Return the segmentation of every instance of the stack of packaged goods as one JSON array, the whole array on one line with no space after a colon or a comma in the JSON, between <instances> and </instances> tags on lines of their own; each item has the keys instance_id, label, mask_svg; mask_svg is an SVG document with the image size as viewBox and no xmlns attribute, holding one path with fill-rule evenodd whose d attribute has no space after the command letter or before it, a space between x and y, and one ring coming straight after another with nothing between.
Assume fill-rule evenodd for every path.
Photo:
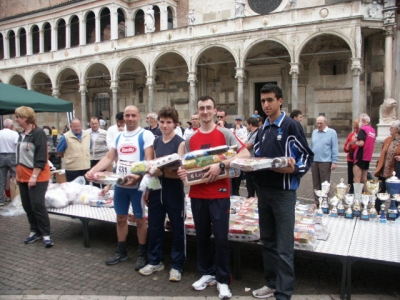
<instances>
[{"instance_id":1,"label":"stack of packaged goods","mask_svg":"<svg viewBox=\"0 0 400 300\"><path fill-rule=\"evenodd\" d=\"M187 171L187 176L184 182L186 186L187 185L193 185L203 183L209 179L202 177L207 171L206 167L212 164L217 163L232 157L236 155L237 146L220 146L207 149L193 151L186 154L185 155L182 161L182 165ZM240 172L233 173L229 170L223 169L217 179L239 176Z\"/></svg>"},{"instance_id":2,"label":"stack of packaged goods","mask_svg":"<svg viewBox=\"0 0 400 300\"><path fill-rule=\"evenodd\" d=\"M298 202L295 208L295 226L294 230L295 242L295 248L297 249L313 251L317 245L317 240L325 240L328 238L329 234L327 226L322 223L323 219L317 216L316 212L316 208L314 204L302 204Z\"/></svg>"},{"instance_id":3,"label":"stack of packaged goods","mask_svg":"<svg viewBox=\"0 0 400 300\"><path fill-rule=\"evenodd\" d=\"M230 224L229 225L229 240L248 241L252 241L259 240L260 236L259 235L258 216L257 207L257 198L246 198L238 196L231 196ZM187 234L192 235L196 235L195 229L194 222L191 210L189 197L186 201L187 205L187 216L185 221L185 225Z\"/></svg>"}]
</instances>

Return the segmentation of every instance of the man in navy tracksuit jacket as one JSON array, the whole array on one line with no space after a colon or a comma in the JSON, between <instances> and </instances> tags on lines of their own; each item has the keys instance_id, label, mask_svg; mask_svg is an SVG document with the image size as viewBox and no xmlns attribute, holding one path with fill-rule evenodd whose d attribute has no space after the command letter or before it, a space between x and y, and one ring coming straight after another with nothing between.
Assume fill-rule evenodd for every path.
<instances>
[{"instance_id":1,"label":"man in navy tracksuit jacket","mask_svg":"<svg viewBox=\"0 0 400 300\"><path fill-rule=\"evenodd\" d=\"M295 279L294 270L294 231L296 191L300 183L300 179L309 169L312 163L314 154L309 147L300 124L281 111L283 99L282 92L278 86L271 84L265 84L261 90L261 101L262 107L268 118L266 120L263 127L259 129L254 148L256 157L289 157L289 166L279 169L269 169L256 172L254 176L258 200L260 234L263 245L263 257L266 285L259 289L253 291L253 295L258 298L265 298L275 296L277 300L290 299L293 292Z\"/></svg>"}]
</instances>

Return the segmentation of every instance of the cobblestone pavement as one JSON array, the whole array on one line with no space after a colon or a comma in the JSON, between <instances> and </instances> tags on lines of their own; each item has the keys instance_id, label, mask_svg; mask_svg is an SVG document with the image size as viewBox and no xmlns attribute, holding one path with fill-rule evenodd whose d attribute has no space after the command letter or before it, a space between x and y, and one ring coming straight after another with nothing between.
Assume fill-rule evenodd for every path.
<instances>
[{"instance_id":1,"label":"cobblestone pavement","mask_svg":"<svg viewBox=\"0 0 400 300\"><path fill-rule=\"evenodd\" d=\"M192 283L200 277L196 270L195 253L195 244L192 237L188 237L187 246L187 260L181 282L173 283L168 282L169 268L149 276L143 276L134 271L133 266L137 248L135 232L135 228L130 228L128 252L130 256L129 260L114 266L107 266L104 262L115 250L116 243L115 224L90 221L90 248L83 248L82 226L80 221L51 215L52 237L56 245L49 249L44 248L41 241L26 246L23 241L29 231L26 215L12 217L0 217L0 230L1 234L0 247L0 299L61 299L65 300L92 299L106 300L111 299L131 300L196 299L219 299L215 286L200 292L190 289ZM296 281L295 294L292 299L299 300L340 299L341 262L333 258L325 258L297 252L295 259ZM358 300L365 299L400 299L400 286L398 282L400 275L400 267L372 263L360 262L354 265L352 276L352 299ZM233 279L232 286L233 299L253 299L246 288L255 289L264 285L260 244L243 244L241 249L242 269L242 280ZM298 192L298 198L304 201L312 201L313 196L310 172L304 177ZM338 184L341 177L347 178L346 163L343 154L337 169L333 172L331 183ZM165 252L169 253L171 243L169 235L166 235ZM165 263L168 267L169 256L165 254ZM241 192L244 196L246 187L242 186Z\"/></svg>"}]
</instances>

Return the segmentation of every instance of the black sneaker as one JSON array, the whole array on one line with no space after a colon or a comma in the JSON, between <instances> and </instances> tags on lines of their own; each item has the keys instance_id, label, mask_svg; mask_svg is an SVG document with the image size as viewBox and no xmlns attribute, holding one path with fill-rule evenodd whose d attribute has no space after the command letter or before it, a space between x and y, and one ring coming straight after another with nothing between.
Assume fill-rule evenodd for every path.
<instances>
[{"instance_id":1,"label":"black sneaker","mask_svg":"<svg viewBox=\"0 0 400 300\"><path fill-rule=\"evenodd\" d=\"M127 252L122 254L117 251L118 252L115 252L114 256L109 258L105 263L108 265L114 265L120 262L122 262L128 260Z\"/></svg>"},{"instance_id":2,"label":"black sneaker","mask_svg":"<svg viewBox=\"0 0 400 300\"><path fill-rule=\"evenodd\" d=\"M52 240L50 239L43 239L44 247L49 248L53 246L54 244Z\"/></svg>"},{"instance_id":3,"label":"black sneaker","mask_svg":"<svg viewBox=\"0 0 400 300\"><path fill-rule=\"evenodd\" d=\"M37 240L41 239L42 237L41 235L37 233L31 232L31 234L26 238L24 242L25 244L29 244L35 242Z\"/></svg>"},{"instance_id":4,"label":"black sneaker","mask_svg":"<svg viewBox=\"0 0 400 300\"><path fill-rule=\"evenodd\" d=\"M147 260L145 255L139 255L135 263L134 268L137 271L143 268L147 265Z\"/></svg>"}]
</instances>

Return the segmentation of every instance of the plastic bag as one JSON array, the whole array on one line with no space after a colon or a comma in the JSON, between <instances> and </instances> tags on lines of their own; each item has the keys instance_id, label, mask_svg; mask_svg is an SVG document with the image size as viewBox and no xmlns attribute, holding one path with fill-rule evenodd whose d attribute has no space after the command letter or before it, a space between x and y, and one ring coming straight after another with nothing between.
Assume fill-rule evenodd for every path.
<instances>
[{"instance_id":1,"label":"plastic bag","mask_svg":"<svg viewBox=\"0 0 400 300\"><path fill-rule=\"evenodd\" d=\"M162 189L160 179L159 181L158 177L150 176L147 174L145 175L144 175L141 181L140 185L138 189L143 192L144 192L147 190L157 190Z\"/></svg>"},{"instance_id":2,"label":"plastic bag","mask_svg":"<svg viewBox=\"0 0 400 300\"><path fill-rule=\"evenodd\" d=\"M61 208L69 205L70 201L71 200L68 200L66 192L61 188L54 188L56 189L47 190L47 191L45 195L45 206L48 207Z\"/></svg>"},{"instance_id":3,"label":"plastic bag","mask_svg":"<svg viewBox=\"0 0 400 300\"><path fill-rule=\"evenodd\" d=\"M20 195L17 195L8 206L4 207L0 212L0 215L3 216L16 216L24 214L25 212L22 206Z\"/></svg>"}]
</instances>

